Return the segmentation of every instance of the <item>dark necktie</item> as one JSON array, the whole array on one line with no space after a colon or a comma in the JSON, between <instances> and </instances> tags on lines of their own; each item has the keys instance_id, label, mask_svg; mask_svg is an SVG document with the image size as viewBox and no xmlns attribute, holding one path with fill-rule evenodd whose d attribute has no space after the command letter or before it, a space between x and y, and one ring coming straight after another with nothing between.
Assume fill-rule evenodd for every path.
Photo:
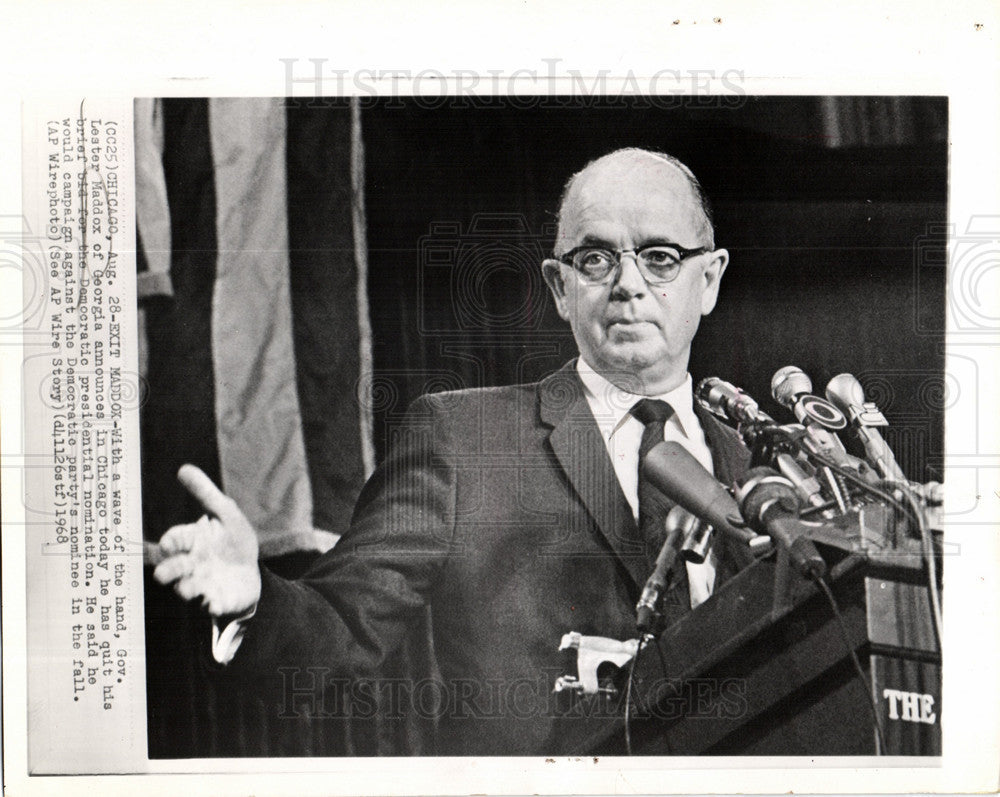
<instances>
[{"instance_id":1,"label":"dark necktie","mask_svg":"<svg viewBox=\"0 0 1000 797\"><path fill-rule=\"evenodd\" d=\"M644 425L639 451L638 464L638 525L651 571L666 536L665 519L674 503L643 476L643 465L648 452L657 444L664 441L665 422L674 414L673 408L663 400L641 399L630 409L630 413ZM679 558L675 564L672 583L663 601L664 618L668 624L691 608L685 566Z\"/></svg>"}]
</instances>

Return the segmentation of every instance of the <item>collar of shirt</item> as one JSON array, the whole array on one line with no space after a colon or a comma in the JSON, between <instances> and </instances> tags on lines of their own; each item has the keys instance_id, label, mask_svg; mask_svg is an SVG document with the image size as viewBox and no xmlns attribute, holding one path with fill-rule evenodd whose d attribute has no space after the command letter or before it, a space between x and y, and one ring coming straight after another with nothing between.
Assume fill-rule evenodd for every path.
<instances>
[{"instance_id":1,"label":"collar of shirt","mask_svg":"<svg viewBox=\"0 0 1000 797\"><path fill-rule=\"evenodd\" d=\"M664 394L648 397L630 393L615 386L579 357L577 361L577 371L584 385L588 402L604 438L608 440L628 421L639 423L628 411L641 398L650 398L662 400L670 404L674 412L668 423L690 440L698 440L703 434L700 424L693 410L693 382L690 374L686 374L685 381L676 388Z\"/></svg>"}]
</instances>

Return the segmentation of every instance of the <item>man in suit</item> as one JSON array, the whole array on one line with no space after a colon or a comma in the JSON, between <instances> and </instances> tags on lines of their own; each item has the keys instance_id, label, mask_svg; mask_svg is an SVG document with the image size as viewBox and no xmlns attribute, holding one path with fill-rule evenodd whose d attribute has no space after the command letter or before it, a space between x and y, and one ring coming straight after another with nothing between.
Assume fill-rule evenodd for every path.
<instances>
[{"instance_id":1,"label":"man in suit","mask_svg":"<svg viewBox=\"0 0 1000 797\"><path fill-rule=\"evenodd\" d=\"M159 542L165 557L154 575L187 599L200 598L217 623L213 651L229 677L245 677L280 700L289 671L322 673L329 688L345 687L333 702L342 705L353 684L369 682L398 652L403 640L429 609L439 680L434 692L439 754L543 754L564 748L552 686L565 665L559 642L568 631L620 640L635 638L635 605L662 537L643 532L650 514L639 469L645 436L677 440L726 484L744 471L749 455L733 433L694 404L687 362L700 317L712 311L729 253L715 248L709 205L691 171L670 156L629 148L595 160L570 180L563 196L554 256L541 265L561 318L569 322L581 356L539 383L422 396L392 435L391 451L361 493L348 534L298 581L283 580L258 567L255 533L240 511L197 469L186 465L178 476L208 511L201 521L169 530ZM705 600L736 565L720 545L704 565L683 567L671 598L675 615ZM636 408L644 399L664 402L666 416L652 422ZM421 706L430 696L409 694Z\"/></svg>"}]
</instances>

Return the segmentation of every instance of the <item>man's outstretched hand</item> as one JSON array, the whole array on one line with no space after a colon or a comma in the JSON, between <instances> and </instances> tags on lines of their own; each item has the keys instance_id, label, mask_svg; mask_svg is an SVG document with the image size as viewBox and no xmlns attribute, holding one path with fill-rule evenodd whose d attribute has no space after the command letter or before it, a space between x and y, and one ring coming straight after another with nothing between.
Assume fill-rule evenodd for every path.
<instances>
[{"instance_id":1,"label":"man's outstretched hand","mask_svg":"<svg viewBox=\"0 0 1000 797\"><path fill-rule=\"evenodd\" d=\"M212 616L242 615L253 609L260 597L261 583L257 561L258 545L256 532L235 502L219 490L209 477L194 465L186 464L179 469L178 480L199 502L208 513L195 523L175 526L168 530L160 539L159 546L164 558L154 570L154 577L162 584L172 584L176 592L185 600L199 598Z\"/></svg>"}]
</instances>

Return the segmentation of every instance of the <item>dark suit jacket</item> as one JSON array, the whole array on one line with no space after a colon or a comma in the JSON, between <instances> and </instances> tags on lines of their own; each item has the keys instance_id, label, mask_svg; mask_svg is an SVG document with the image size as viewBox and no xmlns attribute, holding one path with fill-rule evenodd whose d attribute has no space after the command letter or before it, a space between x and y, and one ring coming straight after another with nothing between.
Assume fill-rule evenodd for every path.
<instances>
[{"instance_id":1,"label":"dark suit jacket","mask_svg":"<svg viewBox=\"0 0 1000 797\"><path fill-rule=\"evenodd\" d=\"M430 606L433 645L441 679L434 683L406 685L396 697L438 715L437 754L538 755L552 751L555 723L552 690L556 675L567 671L559 640L569 630L622 640L636 637L634 605L650 571L631 514L587 402L573 362L537 384L444 393L420 397L391 434L391 453L362 491L349 533L301 579L291 583L265 572L259 609L230 668L272 688L290 675L282 666L296 668L299 689L318 673L344 691L381 671ZM712 451L718 479L728 484L745 469L750 455L733 431L696 407ZM367 699L356 692L346 698L361 712ZM735 565L730 558L721 566L717 584ZM345 702L341 691L326 708Z\"/></svg>"}]
</instances>

